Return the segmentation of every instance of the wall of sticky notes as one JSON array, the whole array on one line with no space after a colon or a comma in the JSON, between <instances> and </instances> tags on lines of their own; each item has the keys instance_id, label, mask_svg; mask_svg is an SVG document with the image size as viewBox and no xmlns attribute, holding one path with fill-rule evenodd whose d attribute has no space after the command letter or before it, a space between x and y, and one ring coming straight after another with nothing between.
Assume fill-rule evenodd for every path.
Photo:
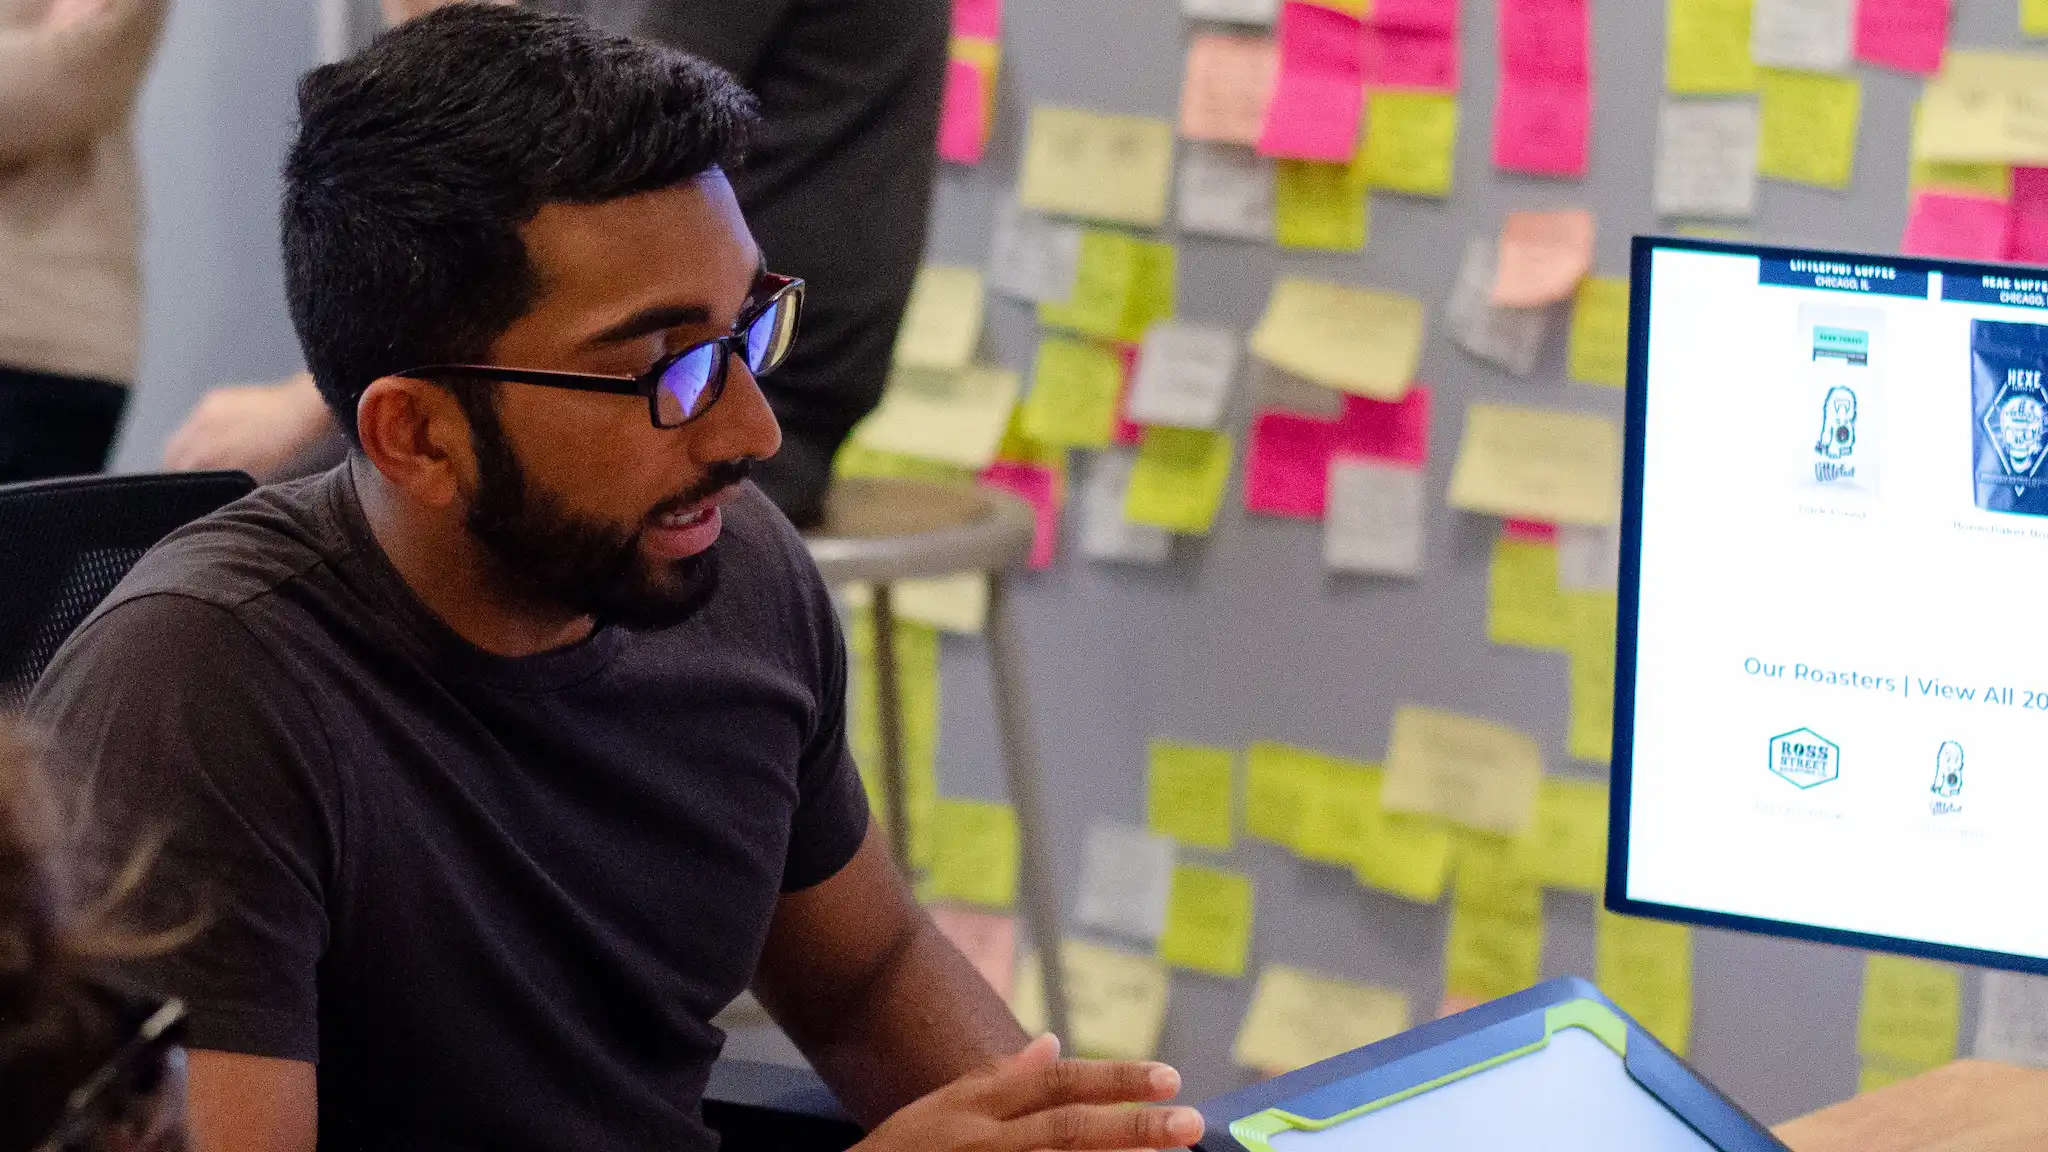
<instances>
[{"instance_id":1,"label":"wall of sticky notes","mask_svg":"<svg viewBox=\"0 0 2048 1152\"><path fill-rule=\"evenodd\" d=\"M1044 767L1080 1049L1174 1060L1197 1098L1551 975L1590 976L1764 1121L1780 1122L1945 1057L1974 1034L2002 1052L2048 1052L2048 993L2011 983L1980 1021L1977 976L1815 946L1621 920L1597 911L1604 819L1628 236L1702 228L1765 241L1875 251L2048 252L2048 177L2023 154L2040 103L2013 98L2039 75L1962 49L2014 52L2048 30L2048 5L2018 0L1142 0L1036 0L967 6L987 47L956 47L955 162L941 173L925 283L888 405L855 446L851 466L996 482L1031 495L1044 516L1037 563L1015 583ZM951 802L1004 800L981 640L907 623L914 845L949 918L1000 916L1012 893L1006 811ZM972 631L977 588L940 582L903 598L914 617ZM856 687L858 749L873 750L872 694ZM976 949L1022 938L976 928ZM1944 54L1968 66L1930 82Z\"/></svg>"}]
</instances>

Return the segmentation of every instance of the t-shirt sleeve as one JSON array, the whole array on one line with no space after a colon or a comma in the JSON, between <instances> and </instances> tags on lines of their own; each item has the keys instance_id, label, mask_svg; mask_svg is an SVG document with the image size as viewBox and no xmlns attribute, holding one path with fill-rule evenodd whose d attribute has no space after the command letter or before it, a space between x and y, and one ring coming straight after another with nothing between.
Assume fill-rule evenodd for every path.
<instances>
[{"instance_id":1,"label":"t-shirt sleeve","mask_svg":"<svg viewBox=\"0 0 2048 1152\"><path fill-rule=\"evenodd\" d=\"M822 584L806 558L802 568L811 583L808 612L821 639L817 673L816 722L805 745L799 767L799 795L782 885L784 893L808 888L838 873L852 858L867 833L869 817L867 798L848 745L846 644L836 614Z\"/></svg>"},{"instance_id":2,"label":"t-shirt sleeve","mask_svg":"<svg viewBox=\"0 0 2048 1152\"><path fill-rule=\"evenodd\" d=\"M60 789L77 803L95 844L90 858L115 869L143 845L162 844L124 916L140 929L192 928L197 934L170 954L136 964L135 979L187 1002L192 1047L313 1061L318 1053L317 968L328 939L326 900L337 858L338 807L331 796L331 758L316 715L296 684L229 610L190 597L162 594L139 597L99 615L65 645L30 699L30 715Z\"/></svg>"}]
</instances>

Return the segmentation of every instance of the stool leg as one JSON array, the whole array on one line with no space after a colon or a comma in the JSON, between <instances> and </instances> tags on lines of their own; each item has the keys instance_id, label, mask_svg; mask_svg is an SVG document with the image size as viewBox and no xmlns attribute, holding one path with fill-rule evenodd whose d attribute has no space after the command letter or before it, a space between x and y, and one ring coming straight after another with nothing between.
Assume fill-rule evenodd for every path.
<instances>
[{"instance_id":1,"label":"stool leg","mask_svg":"<svg viewBox=\"0 0 2048 1152\"><path fill-rule=\"evenodd\" d=\"M1031 941L1040 959L1048 1027L1065 1042L1072 1045L1060 944L1059 902L1051 868L1045 814L1039 787L1039 768L1030 725L1020 652L1008 603L1005 577L999 572L989 574L988 633L998 725L1009 797L1018 814L1021 867L1022 910Z\"/></svg>"},{"instance_id":2,"label":"stool leg","mask_svg":"<svg viewBox=\"0 0 2048 1152\"><path fill-rule=\"evenodd\" d=\"M881 749L881 777L884 811L892 854L906 879L912 876L907 792L904 760L902 700L895 640L895 622L891 585L884 583L872 585L872 618L874 630L875 682Z\"/></svg>"}]
</instances>

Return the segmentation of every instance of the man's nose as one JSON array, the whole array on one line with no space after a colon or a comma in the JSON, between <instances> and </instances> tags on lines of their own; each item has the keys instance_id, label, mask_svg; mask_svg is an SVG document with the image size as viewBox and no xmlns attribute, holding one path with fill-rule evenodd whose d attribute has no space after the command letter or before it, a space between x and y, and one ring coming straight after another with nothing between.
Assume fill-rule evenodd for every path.
<instances>
[{"instance_id":1,"label":"man's nose","mask_svg":"<svg viewBox=\"0 0 2048 1152\"><path fill-rule=\"evenodd\" d=\"M782 444L779 424L756 379L739 354L729 354L728 375L722 397L696 423L701 426L693 451L700 461L706 464L740 458L765 459L775 454Z\"/></svg>"}]
</instances>

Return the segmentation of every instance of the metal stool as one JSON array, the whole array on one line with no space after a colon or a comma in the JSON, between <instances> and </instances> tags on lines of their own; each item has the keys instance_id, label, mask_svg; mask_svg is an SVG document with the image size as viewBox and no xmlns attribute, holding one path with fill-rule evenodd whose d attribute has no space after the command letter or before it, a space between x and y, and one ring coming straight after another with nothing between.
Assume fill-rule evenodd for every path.
<instances>
[{"instance_id":1,"label":"metal stool","mask_svg":"<svg viewBox=\"0 0 2048 1152\"><path fill-rule=\"evenodd\" d=\"M989 588L987 634L1006 786L1019 823L1021 908L1030 940L1039 955L1048 1025L1071 1043L1060 953L1058 904L1047 845L1037 757L1030 726L1017 635L1008 609L1006 573L1029 558L1036 523L1029 503L1001 491L901 478L846 478L835 481L827 497L824 519L806 538L812 557L829 585L865 584L871 587L881 754L881 785L892 850L899 865L909 875L901 702L895 649L892 583L978 572L987 574Z\"/></svg>"}]
</instances>

